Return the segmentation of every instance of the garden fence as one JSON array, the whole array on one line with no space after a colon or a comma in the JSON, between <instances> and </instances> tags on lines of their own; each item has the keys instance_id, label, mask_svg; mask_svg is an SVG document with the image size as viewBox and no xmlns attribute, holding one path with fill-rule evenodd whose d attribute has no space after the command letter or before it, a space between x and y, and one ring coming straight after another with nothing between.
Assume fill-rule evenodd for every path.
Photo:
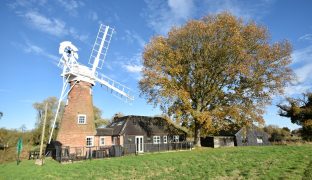
<instances>
[{"instance_id":1,"label":"garden fence","mask_svg":"<svg viewBox=\"0 0 312 180\"><path fill-rule=\"evenodd\" d=\"M46 156L50 156L54 159L60 162L71 161L76 161L90 159L98 158L117 157L130 154L140 154L137 150L137 144L124 144L123 146L119 145L107 146L101 146L83 147L79 147L59 146L57 145L53 147L49 146L46 149ZM173 151L186 150L190 150L194 147L192 142L173 142L171 143L162 144L144 143L143 146L143 153L156 152Z\"/></svg>"}]
</instances>

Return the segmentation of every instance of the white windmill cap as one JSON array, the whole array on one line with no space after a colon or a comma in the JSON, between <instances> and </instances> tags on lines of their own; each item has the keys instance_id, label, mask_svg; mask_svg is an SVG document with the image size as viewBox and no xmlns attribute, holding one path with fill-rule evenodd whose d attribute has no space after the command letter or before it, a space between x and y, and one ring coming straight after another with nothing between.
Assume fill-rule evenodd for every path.
<instances>
[{"instance_id":1,"label":"white windmill cap","mask_svg":"<svg viewBox=\"0 0 312 180\"><path fill-rule=\"evenodd\" d=\"M74 53L73 52L73 56L77 59L78 59L78 54L75 52L78 52L78 48L69 41L62 41L64 42L60 43L59 52L59 54L63 54L66 53L65 50L67 48L71 49Z\"/></svg>"},{"instance_id":2,"label":"white windmill cap","mask_svg":"<svg viewBox=\"0 0 312 180\"><path fill-rule=\"evenodd\" d=\"M78 48L69 41L62 41L64 42L60 43L59 52L61 55L63 53L66 47L70 47L73 51L77 52L78 50Z\"/></svg>"}]
</instances>

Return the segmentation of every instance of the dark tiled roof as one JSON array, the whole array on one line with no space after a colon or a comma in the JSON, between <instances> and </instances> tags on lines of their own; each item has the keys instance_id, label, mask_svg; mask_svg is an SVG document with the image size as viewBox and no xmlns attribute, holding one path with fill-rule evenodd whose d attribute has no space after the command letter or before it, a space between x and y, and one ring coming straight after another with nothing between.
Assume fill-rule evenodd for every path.
<instances>
[{"instance_id":1,"label":"dark tiled roof","mask_svg":"<svg viewBox=\"0 0 312 180\"><path fill-rule=\"evenodd\" d=\"M254 134L255 138L260 132L260 134L264 134L268 136L268 135L265 131L258 127L254 125L251 126L246 128L244 128L244 127L240 129L236 134L235 132L235 136L239 135L243 132L242 131L246 130L251 133Z\"/></svg>"},{"instance_id":2,"label":"dark tiled roof","mask_svg":"<svg viewBox=\"0 0 312 180\"><path fill-rule=\"evenodd\" d=\"M96 129L97 133L96 131L96 136L109 136L113 135L113 129L111 128L100 128Z\"/></svg>"},{"instance_id":3,"label":"dark tiled roof","mask_svg":"<svg viewBox=\"0 0 312 180\"><path fill-rule=\"evenodd\" d=\"M129 115L131 116L126 116L120 117L115 119L113 123L112 123L108 126L107 127L115 129L113 131L113 135L119 135L125 133L134 135L135 134L142 133L142 130L146 132L148 132L152 134L161 134L165 132L166 131L177 131L187 133L185 130L172 122L168 122L170 121L161 117L157 117L139 116Z\"/></svg>"},{"instance_id":4,"label":"dark tiled roof","mask_svg":"<svg viewBox=\"0 0 312 180\"><path fill-rule=\"evenodd\" d=\"M247 127L243 127L238 130L234 135L238 135L239 134L243 131L246 130L251 132L255 132L259 131L265 133L263 130L256 126L257 125L252 124L251 126Z\"/></svg>"},{"instance_id":5,"label":"dark tiled roof","mask_svg":"<svg viewBox=\"0 0 312 180\"><path fill-rule=\"evenodd\" d=\"M120 135L122 130L124 129L124 125L125 126L127 121L125 120L127 119L123 117L126 117L126 116L122 117L122 118L116 120L106 127L109 128L113 129L112 135Z\"/></svg>"},{"instance_id":6,"label":"dark tiled roof","mask_svg":"<svg viewBox=\"0 0 312 180\"><path fill-rule=\"evenodd\" d=\"M238 134L242 131L244 130L253 131L264 131L255 125L253 124L247 127L239 127L235 125L231 126L233 127L227 130L222 130L215 134L212 135L215 136L234 136Z\"/></svg>"}]
</instances>

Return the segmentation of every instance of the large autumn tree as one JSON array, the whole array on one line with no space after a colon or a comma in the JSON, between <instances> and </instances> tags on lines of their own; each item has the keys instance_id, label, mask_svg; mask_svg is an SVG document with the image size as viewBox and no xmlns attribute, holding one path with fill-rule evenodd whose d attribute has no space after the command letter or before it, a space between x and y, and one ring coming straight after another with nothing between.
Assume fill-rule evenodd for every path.
<instances>
[{"instance_id":1,"label":"large autumn tree","mask_svg":"<svg viewBox=\"0 0 312 180\"><path fill-rule=\"evenodd\" d=\"M143 77L140 82L141 95L145 96L149 102L160 106L162 110L181 123L194 127L194 143L200 147L200 133L202 129L212 132L227 128L234 123L242 126L254 122L264 123L262 116L264 107L270 102L272 94L281 93L284 85L292 79L292 72L287 66L291 61L291 46L289 42L285 41L273 43L269 42L269 35L266 28L252 21L246 22L228 13L223 13L215 15L210 15L198 20L190 20L184 26L172 28L167 36L154 36L145 47L143 55Z\"/></svg>"},{"instance_id":2,"label":"large autumn tree","mask_svg":"<svg viewBox=\"0 0 312 180\"><path fill-rule=\"evenodd\" d=\"M302 126L301 132L300 132L302 137L307 140L312 140L312 92L307 92L309 93L304 93L302 98L287 98L287 104L281 104L277 105L280 109L279 113L281 116L290 118L291 122L298 125Z\"/></svg>"}]
</instances>

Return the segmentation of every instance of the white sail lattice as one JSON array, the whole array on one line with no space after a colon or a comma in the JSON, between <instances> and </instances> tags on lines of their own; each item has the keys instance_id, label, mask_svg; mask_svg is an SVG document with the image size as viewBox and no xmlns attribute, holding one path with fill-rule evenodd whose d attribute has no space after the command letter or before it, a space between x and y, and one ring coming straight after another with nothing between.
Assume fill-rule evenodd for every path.
<instances>
[{"instance_id":1,"label":"white sail lattice","mask_svg":"<svg viewBox=\"0 0 312 180\"><path fill-rule=\"evenodd\" d=\"M97 68L101 69L104 63L105 58L107 53L112 36L114 32L114 29L108 26L103 25L101 24L92 50L89 60L88 64L93 65L96 59L99 58L99 62L96 68Z\"/></svg>"}]
</instances>

